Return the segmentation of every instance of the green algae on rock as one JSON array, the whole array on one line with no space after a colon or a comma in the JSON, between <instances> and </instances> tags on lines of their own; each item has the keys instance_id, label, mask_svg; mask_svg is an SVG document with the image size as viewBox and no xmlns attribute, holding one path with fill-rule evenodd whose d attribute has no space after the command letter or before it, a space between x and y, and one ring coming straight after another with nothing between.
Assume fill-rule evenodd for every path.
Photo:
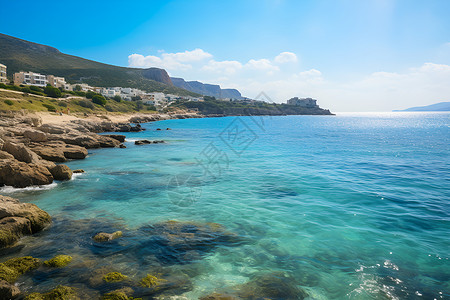
<instances>
[{"instance_id":1,"label":"green algae on rock","mask_svg":"<svg viewBox=\"0 0 450 300\"><path fill-rule=\"evenodd\" d=\"M58 255L53 258L44 262L45 265L50 267L54 267L58 268L67 266L72 260L72 257L68 255Z\"/></svg>"},{"instance_id":2,"label":"green algae on rock","mask_svg":"<svg viewBox=\"0 0 450 300\"><path fill-rule=\"evenodd\" d=\"M3 263L0 263L0 279L4 280L10 283L15 282L19 276L30 270L35 269L40 266L41 263L39 259L28 256L23 257L14 258L7 261Z\"/></svg>"},{"instance_id":3,"label":"green algae on rock","mask_svg":"<svg viewBox=\"0 0 450 300\"><path fill-rule=\"evenodd\" d=\"M61 286L58 286L54 289L46 293L34 293L30 294L25 297L25 300L79 300L74 289L70 287L59 285Z\"/></svg>"},{"instance_id":4,"label":"green algae on rock","mask_svg":"<svg viewBox=\"0 0 450 300\"><path fill-rule=\"evenodd\" d=\"M161 283L167 281L156 276L150 274L146 274L148 275L141 279L140 284L142 287L146 287L151 288L156 287L161 284ZM159 274L158 275L159 277Z\"/></svg>"},{"instance_id":5,"label":"green algae on rock","mask_svg":"<svg viewBox=\"0 0 450 300\"><path fill-rule=\"evenodd\" d=\"M103 276L103 281L108 282L118 282L123 281L129 278L128 277L128 276L122 274L118 272L111 272Z\"/></svg>"},{"instance_id":6,"label":"green algae on rock","mask_svg":"<svg viewBox=\"0 0 450 300\"><path fill-rule=\"evenodd\" d=\"M97 234L93 237L94 241L99 242L105 242L109 241L122 237L123 234L122 231L117 231L113 233L109 233L101 232Z\"/></svg>"}]
</instances>

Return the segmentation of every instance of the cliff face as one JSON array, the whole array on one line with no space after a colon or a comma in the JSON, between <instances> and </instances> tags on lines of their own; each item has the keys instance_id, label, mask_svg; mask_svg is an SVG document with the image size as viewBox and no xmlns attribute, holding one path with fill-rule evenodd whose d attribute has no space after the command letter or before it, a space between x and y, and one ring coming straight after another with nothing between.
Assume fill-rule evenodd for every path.
<instances>
[{"instance_id":1,"label":"cliff face","mask_svg":"<svg viewBox=\"0 0 450 300\"><path fill-rule=\"evenodd\" d=\"M186 81L182 78L178 78L172 77L172 83L177 87L185 89L195 93L201 94L206 96L210 96L218 98L229 98L242 99L241 93L235 89L221 89L220 85L207 84L196 81Z\"/></svg>"},{"instance_id":2,"label":"cliff face","mask_svg":"<svg viewBox=\"0 0 450 300\"><path fill-rule=\"evenodd\" d=\"M165 69L153 68L154 67L150 68L149 68L142 71L142 74L145 78L159 82L169 85L173 85L172 81Z\"/></svg>"}]
</instances>

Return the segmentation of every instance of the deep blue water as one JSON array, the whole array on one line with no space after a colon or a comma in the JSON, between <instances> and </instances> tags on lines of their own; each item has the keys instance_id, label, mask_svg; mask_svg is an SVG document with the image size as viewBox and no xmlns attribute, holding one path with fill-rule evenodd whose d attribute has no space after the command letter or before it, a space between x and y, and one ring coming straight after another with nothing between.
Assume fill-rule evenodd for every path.
<instances>
[{"instance_id":1,"label":"deep blue water","mask_svg":"<svg viewBox=\"0 0 450 300\"><path fill-rule=\"evenodd\" d=\"M21 278L23 286L31 286L30 290L45 290L61 282L84 288L76 269L112 267L137 278L151 269L169 269L189 275L192 287L179 293L189 299L196 299L200 296L247 282L255 273L280 271L288 274L314 299L448 299L450 295L450 114L428 113L370 113L330 116L236 117L160 121L143 125L148 131L137 133L127 133L127 149L107 149L91 150L87 159L66 163L73 169L83 168L86 173L48 189L2 190L2 193L36 204L54 217L54 225L45 232L22 240L19 252L4 257L31 254L44 259L59 254L73 254L75 267L56 274L36 274ZM220 223L239 237L239 242L218 243L212 248L198 247L193 258L184 250L159 247L157 237L145 241L152 224L169 220ZM124 230L124 237L106 247L93 244L90 237L98 231ZM136 146L133 141L139 139L162 139L168 143Z\"/></svg>"}]
</instances>

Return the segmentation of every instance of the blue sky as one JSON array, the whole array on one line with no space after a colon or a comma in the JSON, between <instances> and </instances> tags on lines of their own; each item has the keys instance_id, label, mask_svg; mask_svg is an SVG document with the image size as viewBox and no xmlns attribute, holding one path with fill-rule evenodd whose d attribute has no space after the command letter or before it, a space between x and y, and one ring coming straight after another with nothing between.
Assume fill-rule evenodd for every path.
<instances>
[{"instance_id":1,"label":"blue sky","mask_svg":"<svg viewBox=\"0 0 450 300\"><path fill-rule=\"evenodd\" d=\"M445 86L450 80L450 1L380 0L353 1L335 0L294 1L272 0L248 1L193 1L3 1L2 10L9 12L0 19L0 32L28 40L53 46L66 53L121 66L149 67L153 65L166 68L170 75L237 88L247 96L254 97L262 89L278 102L294 96L309 96L317 98L322 105L338 111L373 110L388 110L449 100L450 91Z\"/></svg>"}]
</instances>

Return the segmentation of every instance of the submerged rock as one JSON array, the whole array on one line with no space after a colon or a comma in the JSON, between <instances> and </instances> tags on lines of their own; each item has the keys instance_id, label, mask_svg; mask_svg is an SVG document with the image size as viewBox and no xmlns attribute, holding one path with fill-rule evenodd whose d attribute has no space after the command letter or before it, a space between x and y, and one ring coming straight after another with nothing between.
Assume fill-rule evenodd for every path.
<instances>
[{"instance_id":1,"label":"submerged rock","mask_svg":"<svg viewBox=\"0 0 450 300\"><path fill-rule=\"evenodd\" d=\"M25 300L79 300L74 289L70 287L60 285L54 289L46 293L34 293L30 294L25 297Z\"/></svg>"},{"instance_id":2,"label":"submerged rock","mask_svg":"<svg viewBox=\"0 0 450 300\"><path fill-rule=\"evenodd\" d=\"M143 300L140 298L134 298L129 296L132 294L133 294L133 290L130 288L123 288L118 290L117 290L104 294L101 298L101 300Z\"/></svg>"},{"instance_id":3,"label":"submerged rock","mask_svg":"<svg viewBox=\"0 0 450 300\"><path fill-rule=\"evenodd\" d=\"M152 141L146 140L137 140L139 141L135 141L135 145L139 145L150 144L152 143Z\"/></svg>"},{"instance_id":4,"label":"submerged rock","mask_svg":"<svg viewBox=\"0 0 450 300\"><path fill-rule=\"evenodd\" d=\"M128 276L122 274L118 272L110 272L103 276L103 281L108 282L120 282L128 279Z\"/></svg>"},{"instance_id":5,"label":"submerged rock","mask_svg":"<svg viewBox=\"0 0 450 300\"><path fill-rule=\"evenodd\" d=\"M0 300L7 300L14 299L19 296L20 292L20 290L15 285L11 284L4 280L0 280Z\"/></svg>"},{"instance_id":6,"label":"submerged rock","mask_svg":"<svg viewBox=\"0 0 450 300\"><path fill-rule=\"evenodd\" d=\"M58 268L67 266L72 260L72 257L68 255L59 255L57 256L44 262L45 265L50 267L54 267Z\"/></svg>"},{"instance_id":7,"label":"submerged rock","mask_svg":"<svg viewBox=\"0 0 450 300\"><path fill-rule=\"evenodd\" d=\"M29 203L22 203L16 199L4 196L0 196L0 248L13 245L18 239L24 235L38 232L45 228L51 221L51 217L44 211L40 209L36 205Z\"/></svg>"},{"instance_id":8,"label":"submerged rock","mask_svg":"<svg viewBox=\"0 0 450 300\"><path fill-rule=\"evenodd\" d=\"M86 172L82 169L78 169L71 171L75 174L76 173L84 173Z\"/></svg>"},{"instance_id":9,"label":"submerged rock","mask_svg":"<svg viewBox=\"0 0 450 300\"><path fill-rule=\"evenodd\" d=\"M29 256L14 258L0 264L0 280L4 280L10 283L14 283L18 278L21 275L27 272L40 266L40 260L36 258Z\"/></svg>"},{"instance_id":10,"label":"submerged rock","mask_svg":"<svg viewBox=\"0 0 450 300\"><path fill-rule=\"evenodd\" d=\"M153 288L158 286L167 281L167 280L159 278L157 276L149 274L148 274L143 278L141 279L140 284L142 287Z\"/></svg>"},{"instance_id":11,"label":"submerged rock","mask_svg":"<svg viewBox=\"0 0 450 300\"><path fill-rule=\"evenodd\" d=\"M219 293L215 293L199 298L199 300L238 300L240 299L236 297L231 295Z\"/></svg>"},{"instance_id":12,"label":"submerged rock","mask_svg":"<svg viewBox=\"0 0 450 300\"><path fill-rule=\"evenodd\" d=\"M105 242L109 241L122 237L123 234L122 231L117 231L113 233L109 233L101 232L95 235L93 238L96 242Z\"/></svg>"}]
</instances>

